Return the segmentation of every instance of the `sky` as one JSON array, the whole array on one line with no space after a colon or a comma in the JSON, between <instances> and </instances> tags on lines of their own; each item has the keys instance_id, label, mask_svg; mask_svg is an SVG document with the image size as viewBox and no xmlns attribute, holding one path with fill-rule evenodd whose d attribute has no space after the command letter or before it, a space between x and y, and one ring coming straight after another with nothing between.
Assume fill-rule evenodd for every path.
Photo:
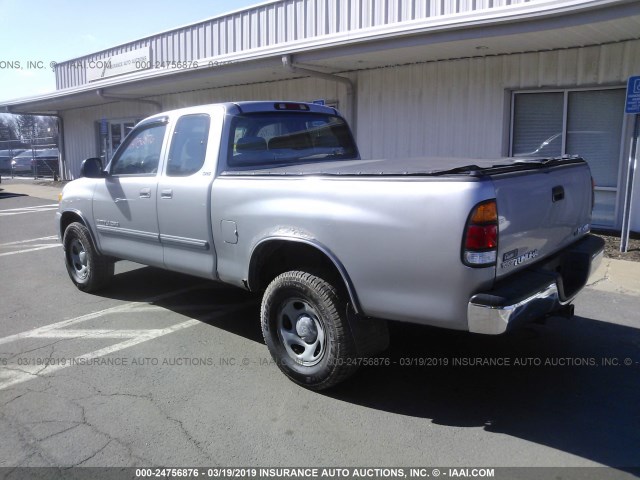
<instances>
[{"instance_id":1,"label":"sky","mask_svg":"<svg viewBox=\"0 0 640 480\"><path fill-rule=\"evenodd\" d=\"M115 0L103 1L57 0L53 1L37 0L0 0L0 101L37 95L55 90L55 77L51 67L52 62L60 62L95 52L163 31L263 2L263 0Z\"/></svg>"}]
</instances>

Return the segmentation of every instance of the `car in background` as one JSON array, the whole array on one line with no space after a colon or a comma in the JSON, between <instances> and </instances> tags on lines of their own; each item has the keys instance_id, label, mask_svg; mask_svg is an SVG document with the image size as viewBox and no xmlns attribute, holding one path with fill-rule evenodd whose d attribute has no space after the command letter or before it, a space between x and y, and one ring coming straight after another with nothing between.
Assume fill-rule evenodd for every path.
<instances>
[{"instance_id":1,"label":"car in background","mask_svg":"<svg viewBox=\"0 0 640 480\"><path fill-rule=\"evenodd\" d=\"M584 157L588 159L608 154L601 149L607 144L603 137L608 133L604 131L569 131L568 136L569 142L565 149L570 154L576 154ZM563 133L556 133L543 141L531 151L519 152L514 152L513 157L556 157L562 155L563 145Z\"/></svg>"},{"instance_id":2,"label":"car in background","mask_svg":"<svg viewBox=\"0 0 640 480\"><path fill-rule=\"evenodd\" d=\"M11 171L12 159L17 155L21 154L25 149L4 149L0 151L0 173L10 173Z\"/></svg>"},{"instance_id":3,"label":"car in background","mask_svg":"<svg viewBox=\"0 0 640 480\"><path fill-rule=\"evenodd\" d=\"M31 161L33 157L33 153L32 150L26 150L13 157L11 163L11 169L13 174L27 173L31 173Z\"/></svg>"},{"instance_id":4,"label":"car in background","mask_svg":"<svg viewBox=\"0 0 640 480\"><path fill-rule=\"evenodd\" d=\"M47 148L39 149L35 148L26 150L12 158L12 169L14 174L28 173L37 176L57 176L59 173L59 152L58 148Z\"/></svg>"},{"instance_id":5,"label":"car in background","mask_svg":"<svg viewBox=\"0 0 640 480\"><path fill-rule=\"evenodd\" d=\"M34 176L50 176L57 177L59 174L59 152L58 148L48 148L46 149L36 150L36 154L34 159L32 159L31 165Z\"/></svg>"}]
</instances>

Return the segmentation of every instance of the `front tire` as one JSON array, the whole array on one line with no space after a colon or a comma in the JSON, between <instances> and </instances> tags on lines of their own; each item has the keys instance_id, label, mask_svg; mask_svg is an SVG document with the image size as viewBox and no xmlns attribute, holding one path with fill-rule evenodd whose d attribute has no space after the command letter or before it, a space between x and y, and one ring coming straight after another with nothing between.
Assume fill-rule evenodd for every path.
<instances>
[{"instance_id":1,"label":"front tire","mask_svg":"<svg viewBox=\"0 0 640 480\"><path fill-rule=\"evenodd\" d=\"M109 283L114 273L114 262L108 258L98 253L91 239L90 234L86 226L78 222L74 222L69 225L64 232L63 241L66 268L72 281L82 292L93 292L99 290Z\"/></svg>"},{"instance_id":2,"label":"front tire","mask_svg":"<svg viewBox=\"0 0 640 480\"><path fill-rule=\"evenodd\" d=\"M347 318L347 304L340 296L337 289L320 277L301 271L290 271L277 276L269 285L264 294L261 307L261 321L263 336L273 359L284 374L298 384L313 390L321 390L329 388L345 380L357 370L356 351Z\"/></svg>"}]
</instances>

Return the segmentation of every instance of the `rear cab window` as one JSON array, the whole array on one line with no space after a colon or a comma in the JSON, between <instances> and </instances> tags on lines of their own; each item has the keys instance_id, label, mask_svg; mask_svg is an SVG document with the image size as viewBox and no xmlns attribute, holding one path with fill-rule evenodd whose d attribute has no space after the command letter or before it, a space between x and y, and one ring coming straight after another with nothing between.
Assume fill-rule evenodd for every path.
<instances>
[{"instance_id":1,"label":"rear cab window","mask_svg":"<svg viewBox=\"0 0 640 480\"><path fill-rule=\"evenodd\" d=\"M232 117L230 143L228 154L228 165L232 167L253 166L253 167L323 161L350 160L358 158L358 151L348 126L341 117L327 113L278 111L274 112L245 113Z\"/></svg>"}]
</instances>

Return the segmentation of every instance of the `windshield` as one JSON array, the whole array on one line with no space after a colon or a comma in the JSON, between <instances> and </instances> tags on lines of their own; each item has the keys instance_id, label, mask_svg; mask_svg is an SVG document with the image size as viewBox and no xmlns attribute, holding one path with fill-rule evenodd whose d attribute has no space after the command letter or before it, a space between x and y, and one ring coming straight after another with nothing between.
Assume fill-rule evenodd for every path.
<instances>
[{"instance_id":1,"label":"windshield","mask_svg":"<svg viewBox=\"0 0 640 480\"><path fill-rule=\"evenodd\" d=\"M228 164L232 166L250 166L288 164L299 162L350 159L358 159L358 152L346 122L338 116L319 113L278 112L237 115L232 121Z\"/></svg>"}]
</instances>

